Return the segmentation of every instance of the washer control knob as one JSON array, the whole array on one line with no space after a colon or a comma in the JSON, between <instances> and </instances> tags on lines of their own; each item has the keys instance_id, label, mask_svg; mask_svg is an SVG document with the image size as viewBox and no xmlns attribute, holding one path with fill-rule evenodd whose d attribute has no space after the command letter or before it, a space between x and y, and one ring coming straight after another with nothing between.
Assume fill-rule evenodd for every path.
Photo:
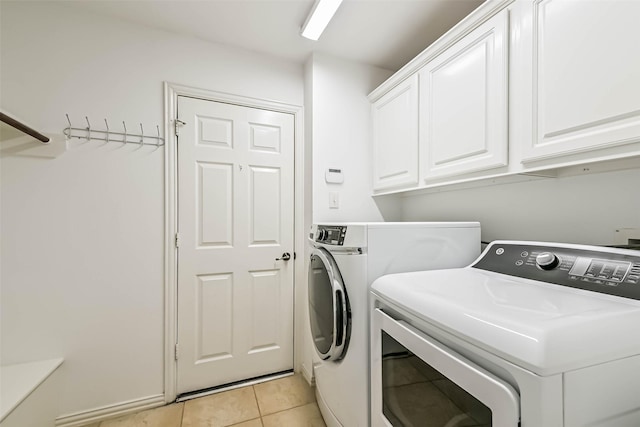
<instances>
[{"instance_id":1,"label":"washer control knob","mask_svg":"<svg viewBox=\"0 0 640 427\"><path fill-rule=\"evenodd\" d=\"M536 263L541 269L546 270L551 270L558 266L559 262L559 258L554 254L550 252L543 252L536 256Z\"/></svg>"},{"instance_id":2,"label":"washer control knob","mask_svg":"<svg viewBox=\"0 0 640 427\"><path fill-rule=\"evenodd\" d=\"M316 241L322 241L326 239L328 234L328 233L326 229L319 229L317 233L317 236Z\"/></svg>"}]
</instances>

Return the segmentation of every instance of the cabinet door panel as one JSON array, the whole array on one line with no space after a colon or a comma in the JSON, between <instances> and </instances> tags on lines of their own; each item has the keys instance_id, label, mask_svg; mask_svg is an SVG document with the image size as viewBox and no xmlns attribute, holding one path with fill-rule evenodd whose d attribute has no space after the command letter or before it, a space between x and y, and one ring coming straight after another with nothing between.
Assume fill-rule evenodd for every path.
<instances>
[{"instance_id":1,"label":"cabinet door panel","mask_svg":"<svg viewBox=\"0 0 640 427\"><path fill-rule=\"evenodd\" d=\"M485 135L487 130L486 80L487 49L484 42L471 47L441 66L431 71L431 100L434 107L430 112L430 140L434 142L429 151L432 157L432 164L436 166L462 158L486 153L488 149L485 138L478 138L478 135ZM448 141L455 141L456 143L444 143ZM464 122L464 126L459 125Z\"/></svg>"},{"instance_id":2,"label":"cabinet door panel","mask_svg":"<svg viewBox=\"0 0 640 427\"><path fill-rule=\"evenodd\" d=\"M533 2L532 20L533 66L533 139L529 145L524 147L523 158L525 162L636 142L640 141L640 49L640 2L599 0L589 1L539 0Z\"/></svg>"},{"instance_id":3,"label":"cabinet door panel","mask_svg":"<svg viewBox=\"0 0 640 427\"><path fill-rule=\"evenodd\" d=\"M421 163L422 173L425 180L503 166L507 164L508 143L507 138L507 80L508 46L508 11L503 11L479 27L424 67L420 72L420 130L421 146L426 148L422 153Z\"/></svg>"},{"instance_id":4,"label":"cabinet door panel","mask_svg":"<svg viewBox=\"0 0 640 427\"><path fill-rule=\"evenodd\" d=\"M418 181L418 76L413 75L373 104L372 108L373 120L374 175L373 186L375 190L416 185Z\"/></svg>"}]
</instances>

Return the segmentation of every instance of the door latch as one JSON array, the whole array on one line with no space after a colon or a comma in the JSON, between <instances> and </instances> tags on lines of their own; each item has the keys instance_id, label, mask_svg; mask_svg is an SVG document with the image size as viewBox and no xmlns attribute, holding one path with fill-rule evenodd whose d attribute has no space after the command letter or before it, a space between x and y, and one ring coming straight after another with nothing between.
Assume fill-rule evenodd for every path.
<instances>
[{"instance_id":1,"label":"door latch","mask_svg":"<svg viewBox=\"0 0 640 427\"><path fill-rule=\"evenodd\" d=\"M177 118L175 120L175 135L178 136L179 136L179 128L182 126L186 125L186 122L183 121Z\"/></svg>"}]
</instances>

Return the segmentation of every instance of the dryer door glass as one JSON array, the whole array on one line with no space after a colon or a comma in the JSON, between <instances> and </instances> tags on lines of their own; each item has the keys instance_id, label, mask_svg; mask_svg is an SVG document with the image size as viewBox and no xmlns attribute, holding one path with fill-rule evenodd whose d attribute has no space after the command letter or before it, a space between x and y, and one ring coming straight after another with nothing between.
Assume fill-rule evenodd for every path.
<instances>
[{"instance_id":1,"label":"dryer door glass","mask_svg":"<svg viewBox=\"0 0 640 427\"><path fill-rule=\"evenodd\" d=\"M317 352L323 360L337 360L341 358L346 347L348 319L348 307L342 279L336 263L328 252L319 248L313 251L309 268L309 313L312 336Z\"/></svg>"},{"instance_id":2,"label":"dryer door glass","mask_svg":"<svg viewBox=\"0 0 640 427\"><path fill-rule=\"evenodd\" d=\"M416 427L421 426L492 426L492 414L490 409L447 377L407 349L382 330L382 384L383 412L386 419L394 426ZM431 420L425 424L426 419Z\"/></svg>"},{"instance_id":3,"label":"dryer door glass","mask_svg":"<svg viewBox=\"0 0 640 427\"><path fill-rule=\"evenodd\" d=\"M382 425L398 427L518 427L520 419L520 397L514 388L504 380L464 357L406 321L398 312L392 313L375 308L372 317L372 377L371 398L373 425Z\"/></svg>"}]
</instances>

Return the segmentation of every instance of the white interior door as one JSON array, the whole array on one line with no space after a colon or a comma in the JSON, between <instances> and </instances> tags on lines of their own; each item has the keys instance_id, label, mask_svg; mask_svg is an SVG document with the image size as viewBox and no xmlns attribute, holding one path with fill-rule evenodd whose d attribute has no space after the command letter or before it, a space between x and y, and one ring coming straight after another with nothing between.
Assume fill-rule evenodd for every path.
<instances>
[{"instance_id":1,"label":"white interior door","mask_svg":"<svg viewBox=\"0 0 640 427\"><path fill-rule=\"evenodd\" d=\"M178 118L181 122L178 139L178 325L177 394L216 386L293 368L293 290L294 194L294 118L292 114L282 113L180 96L178 100ZM286 252L291 254L291 261L277 260Z\"/></svg>"}]
</instances>

